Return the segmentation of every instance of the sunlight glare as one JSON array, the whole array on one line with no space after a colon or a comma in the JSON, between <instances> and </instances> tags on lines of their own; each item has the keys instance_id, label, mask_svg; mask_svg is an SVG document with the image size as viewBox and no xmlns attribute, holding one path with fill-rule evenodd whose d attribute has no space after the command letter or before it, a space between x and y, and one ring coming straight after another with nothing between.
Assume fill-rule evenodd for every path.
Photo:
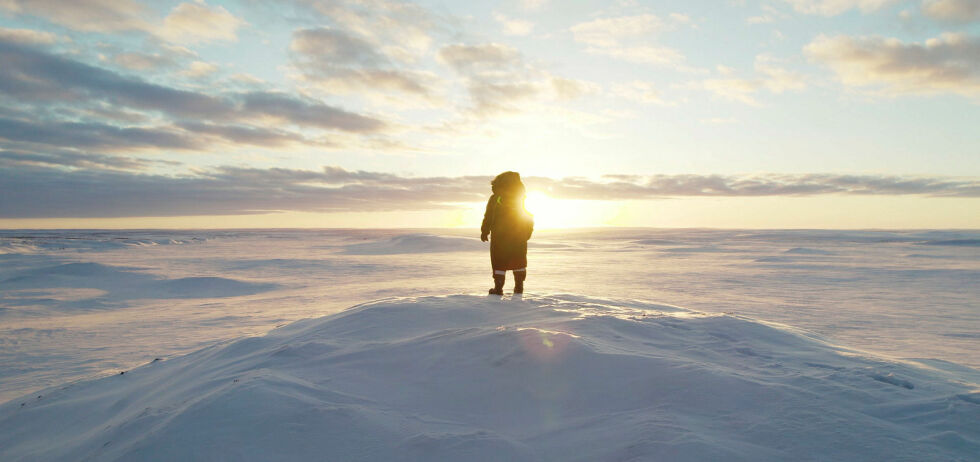
<instances>
[{"instance_id":1,"label":"sunlight glare","mask_svg":"<svg viewBox=\"0 0 980 462\"><path fill-rule=\"evenodd\" d=\"M555 199L540 191L529 191L525 203L525 208L534 215L535 227L539 229L560 228L594 225L593 223L584 223L584 217L575 201Z\"/></svg>"}]
</instances>

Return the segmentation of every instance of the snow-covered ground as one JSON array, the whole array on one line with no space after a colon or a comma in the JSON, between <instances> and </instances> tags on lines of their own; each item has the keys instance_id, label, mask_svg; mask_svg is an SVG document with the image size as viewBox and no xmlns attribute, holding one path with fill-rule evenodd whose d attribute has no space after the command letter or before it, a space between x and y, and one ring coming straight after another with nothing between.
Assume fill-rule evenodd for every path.
<instances>
[{"instance_id":1,"label":"snow-covered ground","mask_svg":"<svg viewBox=\"0 0 980 462\"><path fill-rule=\"evenodd\" d=\"M500 300L484 296L490 281L486 247L467 230L208 231L0 232L0 401L10 400L0 408L0 459L152 458L178 460L309 458L340 460L630 460L969 460L980 452L980 305L980 232L617 230L537 232L531 244L527 296ZM326 318L349 306L385 298Z\"/></svg>"}]
</instances>

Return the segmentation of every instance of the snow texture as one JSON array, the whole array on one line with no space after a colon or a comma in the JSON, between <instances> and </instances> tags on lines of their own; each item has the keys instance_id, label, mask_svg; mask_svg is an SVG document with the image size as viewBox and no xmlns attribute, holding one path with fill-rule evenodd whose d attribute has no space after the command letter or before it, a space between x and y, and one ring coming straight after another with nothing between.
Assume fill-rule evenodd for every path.
<instances>
[{"instance_id":1,"label":"snow texture","mask_svg":"<svg viewBox=\"0 0 980 462\"><path fill-rule=\"evenodd\" d=\"M980 233L971 231L687 230L617 229L538 231L530 244L529 295L523 299L444 294L485 293L490 277L486 247L475 230L0 231L0 403L0 460L754 460L977 460L980 361L976 354L980 330Z\"/></svg>"},{"instance_id":2,"label":"snow texture","mask_svg":"<svg viewBox=\"0 0 980 462\"><path fill-rule=\"evenodd\" d=\"M222 343L174 359L158 360L121 374L49 389L0 405L0 460L315 460L382 461L436 460L583 461L654 460L689 461L881 460L900 461L968 461L980 454L980 392L940 364L891 361L835 345L803 331L738 316L702 313L667 305L561 294L507 298L464 295L391 299L360 305L330 316L299 321L266 334Z\"/></svg>"},{"instance_id":3,"label":"snow texture","mask_svg":"<svg viewBox=\"0 0 980 462\"><path fill-rule=\"evenodd\" d=\"M341 253L352 255L379 255L425 253L465 251L486 251L486 245L479 240L474 238L450 237L425 234L406 234L379 241L346 245Z\"/></svg>"}]
</instances>

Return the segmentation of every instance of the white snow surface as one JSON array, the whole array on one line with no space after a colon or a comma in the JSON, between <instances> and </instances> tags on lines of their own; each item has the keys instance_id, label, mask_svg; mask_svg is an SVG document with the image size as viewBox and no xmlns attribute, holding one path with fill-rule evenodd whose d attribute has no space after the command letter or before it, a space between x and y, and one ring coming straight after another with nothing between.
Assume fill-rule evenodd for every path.
<instances>
[{"instance_id":1,"label":"white snow surface","mask_svg":"<svg viewBox=\"0 0 980 462\"><path fill-rule=\"evenodd\" d=\"M799 330L736 316L706 313L644 302L560 294L504 297L461 295L387 299L362 305L328 316L293 323L264 335L224 342L184 356L152 362L119 375L57 387L0 406L0 460L329 460L362 461L454 460L465 461L617 461L621 460L728 461L843 460L968 461L980 454L980 390L963 380L963 370L888 360L838 346Z\"/></svg>"},{"instance_id":2,"label":"white snow surface","mask_svg":"<svg viewBox=\"0 0 980 462\"><path fill-rule=\"evenodd\" d=\"M528 296L488 300L489 260L475 230L0 231L0 403L0 460L869 460L977 460L980 348L980 231L690 230L611 229L537 231L529 245Z\"/></svg>"}]
</instances>

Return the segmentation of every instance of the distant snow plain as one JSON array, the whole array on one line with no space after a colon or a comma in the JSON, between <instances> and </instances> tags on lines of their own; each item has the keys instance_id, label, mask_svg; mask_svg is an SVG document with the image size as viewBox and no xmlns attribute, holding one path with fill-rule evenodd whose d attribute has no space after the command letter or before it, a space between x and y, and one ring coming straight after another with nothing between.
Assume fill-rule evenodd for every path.
<instances>
[{"instance_id":1,"label":"distant snow plain","mask_svg":"<svg viewBox=\"0 0 980 462\"><path fill-rule=\"evenodd\" d=\"M980 452L980 231L803 231L607 229L538 232L531 241L527 295L500 299L485 296L490 280L486 245L464 230L50 231L2 231L0 239L0 402L0 460L103 460L254 460L328 458L339 460L741 460L968 460Z\"/></svg>"}]
</instances>

